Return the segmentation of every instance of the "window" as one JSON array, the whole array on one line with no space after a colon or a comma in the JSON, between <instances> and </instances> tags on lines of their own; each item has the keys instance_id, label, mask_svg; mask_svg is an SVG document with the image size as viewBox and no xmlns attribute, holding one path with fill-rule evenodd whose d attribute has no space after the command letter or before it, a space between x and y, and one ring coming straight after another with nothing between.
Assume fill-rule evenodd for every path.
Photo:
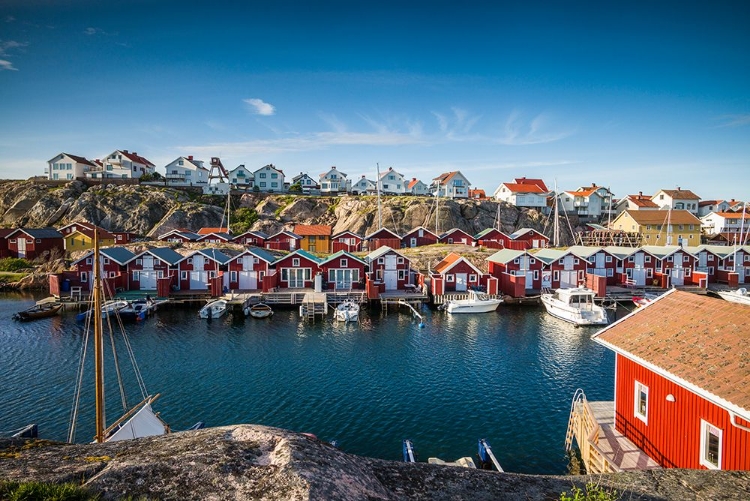
<instances>
[{"instance_id":1,"label":"window","mask_svg":"<svg viewBox=\"0 0 750 501\"><path fill-rule=\"evenodd\" d=\"M649 391L648 387L636 380L635 385L634 416L646 423L648 422L648 395Z\"/></svg>"},{"instance_id":2,"label":"window","mask_svg":"<svg viewBox=\"0 0 750 501\"><path fill-rule=\"evenodd\" d=\"M533 258L529 260L529 264L531 265L535 264L535 258L534 260Z\"/></svg>"},{"instance_id":3,"label":"window","mask_svg":"<svg viewBox=\"0 0 750 501\"><path fill-rule=\"evenodd\" d=\"M560 279L560 275L559 270L554 270L553 273L553 281L559 281Z\"/></svg>"},{"instance_id":4,"label":"window","mask_svg":"<svg viewBox=\"0 0 750 501\"><path fill-rule=\"evenodd\" d=\"M138 259L136 259L136 265L138 266L142 266L142 259L140 258Z\"/></svg>"},{"instance_id":5,"label":"window","mask_svg":"<svg viewBox=\"0 0 750 501\"><path fill-rule=\"evenodd\" d=\"M398 257L397 260L397 264L404 264L404 258L402 257Z\"/></svg>"},{"instance_id":6,"label":"window","mask_svg":"<svg viewBox=\"0 0 750 501\"><path fill-rule=\"evenodd\" d=\"M10 243L16 243L16 239L10 239Z\"/></svg>"},{"instance_id":7,"label":"window","mask_svg":"<svg viewBox=\"0 0 750 501\"><path fill-rule=\"evenodd\" d=\"M116 274L114 271L110 271L109 274L109 278L115 278Z\"/></svg>"},{"instance_id":8,"label":"window","mask_svg":"<svg viewBox=\"0 0 750 501\"><path fill-rule=\"evenodd\" d=\"M133 274L133 281L139 281L140 277L140 272L138 271L134 271Z\"/></svg>"},{"instance_id":9,"label":"window","mask_svg":"<svg viewBox=\"0 0 750 501\"><path fill-rule=\"evenodd\" d=\"M187 264L192 264L193 262L193 258L191 257L187 259Z\"/></svg>"},{"instance_id":10,"label":"window","mask_svg":"<svg viewBox=\"0 0 750 501\"><path fill-rule=\"evenodd\" d=\"M180 276L181 280L187 280L188 278L188 272L186 271L181 271L181 272Z\"/></svg>"},{"instance_id":11,"label":"window","mask_svg":"<svg viewBox=\"0 0 750 501\"><path fill-rule=\"evenodd\" d=\"M93 258L90 257L86 259L86 264L88 265L92 265L93 263Z\"/></svg>"},{"instance_id":12,"label":"window","mask_svg":"<svg viewBox=\"0 0 750 501\"><path fill-rule=\"evenodd\" d=\"M470 274L469 277L469 281L473 283L477 281L477 275L475 274Z\"/></svg>"},{"instance_id":13,"label":"window","mask_svg":"<svg viewBox=\"0 0 750 501\"><path fill-rule=\"evenodd\" d=\"M614 275L614 270L611 268L607 268L607 277L613 277Z\"/></svg>"},{"instance_id":14,"label":"window","mask_svg":"<svg viewBox=\"0 0 750 501\"><path fill-rule=\"evenodd\" d=\"M515 258L513 262L515 264L520 264L520 260L519 258Z\"/></svg>"},{"instance_id":15,"label":"window","mask_svg":"<svg viewBox=\"0 0 750 501\"><path fill-rule=\"evenodd\" d=\"M406 270L398 270L398 280L405 280L406 276Z\"/></svg>"},{"instance_id":16,"label":"window","mask_svg":"<svg viewBox=\"0 0 750 501\"><path fill-rule=\"evenodd\" d=\"M105 258L107 257L103 258L103 264L105 265L110 264L110 262L109 258Z\"/></svg>"},{"instance_id":17,"label":"window","mask_svg":"<svg viewBox=\"0 0 750 501\"><path fill-rule=\"evenodd\" d=\"M281 271L281 281L288 281L288 269L286 268L282 268Z\"/></svg>"},{"instance_id":18,"label":"window","mask_svg":"<svg viewBox=\"0 0 750 501\"><path fill-rule=\"evenodd\" d=\"M709 469L721 469L721 459L722 430L701 419L700 464Z\"/></svg>"},{"instance_id":19,"label":"window","mask_svg":"<svg viewBox=\"0 0 750 501\"><path fill-rule=\"evenodd\" d=\"M293 258L292 262L292 266L295 267L299 267L300 265L300 259L298 258Z\"/></svg>"},{"instance_id":20,"label":"window","mask_svg":"<svg viewBox=\"0 0 750 501\"><path fill-rule=\"evenodd\" d=\"M446 277L446 282L450 283L454 282L454 275L452 274L447 274Z\"/></svg>"},{"instance_id":21,"label":"window","mask_svg":"<svg viewBox=\"0 0 750 501\"><path fill-rule=\"evenodd\" d=\"M230 274L230 281L232 282L236 282L237 280L237 271L231 271Z\"/></svg>"},{"instance_id":22,"label":"window","mask_svg":"<svg viewBox=\"0 0 750 501\"><path fill-rule=\"evenodd\" d=\"M343 269L344 268L348 267L348 259L341 259L340 261L340 265Z\"/></svg>"},{"instance_id":23,"label":"window","mask_svg":"<svg viewBox=\"0 0 750 501\"><path fill-rule=\"evenodd\" d=\"M378 257L377 263L380 264L384 264L384 259L385 258L381 257L379 259Z\"/></svg>"},{"instance_id":24,"label":"window","mask_svg":"<svg viewBox=\"0 0 750 501\"><path fill-rule=\"evenodd\" d=\"M611 255L606 255L605 258L605 262L608 263L612 263L612 259L613 260Z\"/></svg>"},{"instance_id":25,"label":"window","mask_svg":"<svg viewBox=\"0 0 750 501\"><path fill-rule=\"evenodd\" d=\"M644 258L644 262L649 263L651 262L651 257L650 255L646 255Z\"/></svg>"},{"instance_id":26,"label":"window","mask_svg":"<svg viewBox=\"0 0 750 501\"><path fill-rule=\"evenodd\" d=\"M80 275L80 279L82 283L84 283L88 281L88 273L86 272L81 272Z\"/></svg>"}]
</instances>

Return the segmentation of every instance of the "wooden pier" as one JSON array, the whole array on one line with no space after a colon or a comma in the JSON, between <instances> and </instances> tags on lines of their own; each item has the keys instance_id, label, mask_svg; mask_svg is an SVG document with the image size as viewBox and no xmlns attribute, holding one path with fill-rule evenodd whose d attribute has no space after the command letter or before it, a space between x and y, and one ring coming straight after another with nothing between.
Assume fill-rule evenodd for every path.
<instances>
[{"instance_id":1,"label":"wooden pier","mask_svg":"<svg viewBox=\"0 0 750 501\"><path fill-rule=\"evenodd\" d=\"M566 438L566 449L570 451L574 438L578 445L587 474L596 474L649 469L658 469L662 467L628 439L615 429L614 416L614 402L610 401L602 402L588 402L583 391L577 390L573 398Z\"/></svg>"},{"instance_id":2,"label":"wooden pier","mask_svg":"<svg viewBox=\"0 0 750 501\"><path fill-rule=\"evenodd\" d=\"M325 293L307 292L300 306L300 316L304 319L314 321L320 315L322 319L326 317L328 312L328 304Z\"/></svg>"},{"instance_id":3,"label":"wooden pier","mask_svg":"<svg viewBox=\"0 0 750 501\"><path fill-rule=\"evenodd\" d=\"M432 300L433 304L438 305L444 304L451 300L466 300L471 298L470 292L450 292L450 293L439 295L434 295ZM477 293L483 296L487 297L491 299L502 299L504 296L495 294L491 295L482 293Z\"/></svg>"}]
</instances>

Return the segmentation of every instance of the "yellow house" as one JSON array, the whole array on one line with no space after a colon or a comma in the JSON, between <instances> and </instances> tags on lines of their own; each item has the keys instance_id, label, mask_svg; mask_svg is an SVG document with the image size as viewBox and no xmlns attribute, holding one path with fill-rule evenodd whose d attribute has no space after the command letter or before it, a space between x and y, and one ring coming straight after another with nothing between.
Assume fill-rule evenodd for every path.
<instances>
[{"instance_id":1,"label":"yellow house","mask_svg":"<svg viewBox=\"0 0 750 501\"><path fill-rule=\"evenodd\" d=\"M76 251L91 249L93 248L93 229L84 227L80 227L64 236L65 252L70 253ZM115 236L109 232L101 229L99 231L99 245L102 247L115 245Z\"/></svg>"},{"instance_id":2,"label":"yellow house","mask_svg":"<svg viewBox=\"0 0 750 501\"><path fill-rule=\"evenodd\" d=\"M321 253L327 254L331 252L331 241L332 227L328 225L309 225L297 224L294 228L293 232L301 237L300 249L310 252Z\"/></svg>"},{"instance_id":3,"label":"yellow house","mask_svg":"<svg viewBox=\"0 0 750 501\"><path fill-rule=\"evenodd\" d=\"M633 233L641 233L643 237L643 245L675 245L696 246L701 244L701 222L696 216L686 210L626 210L617 217L610 225L610 229Z\"/></svg>"}]
</instances>

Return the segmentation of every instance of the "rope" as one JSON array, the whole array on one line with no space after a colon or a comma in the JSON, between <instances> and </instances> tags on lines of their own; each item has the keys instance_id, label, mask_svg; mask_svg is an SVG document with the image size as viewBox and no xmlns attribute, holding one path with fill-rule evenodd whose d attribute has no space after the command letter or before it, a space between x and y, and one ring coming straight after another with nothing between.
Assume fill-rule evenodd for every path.
<instances>
[{"instance_id":1,"label":"rope","mask_svg":"<svg viewBox=\"0 0 750 501\"><path fill-rule=\"evenodd\" d=\"M90 326L92 319L92 315L88 314L86 317L86 322L84 332L84 339L81 348L81 353L75 388L74 391L74 400L70 416L68 439L67 438L68 443L72 443L75 441L75 437L78 413L83 381L84 368L90 334L91 331Z\"/></svg>"}]
</instances>

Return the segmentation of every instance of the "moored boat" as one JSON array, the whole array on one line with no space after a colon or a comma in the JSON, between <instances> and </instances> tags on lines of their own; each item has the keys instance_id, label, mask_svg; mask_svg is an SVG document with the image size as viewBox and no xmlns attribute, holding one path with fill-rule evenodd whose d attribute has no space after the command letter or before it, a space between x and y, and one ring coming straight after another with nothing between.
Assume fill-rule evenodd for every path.
<instances>
[{"instance_id":1,"label":"moored boat","mask_svg":"<svg viewBox=\"0 0 750 501\"><path fill-rule=\"evenodd\" d=\"M553 293L546 293L541 295L541 300L547 312L551 315L562 320L578 325L606 325L608 321L607 313L605 309L594 302L595 292L589 288L583 287L575 287L577 288L558 289Z\"/></svg>"},{"instance_id":2,"label":"moored boat","mask_svg":"<svg viewBox=\"0 0 750 501\"><path fill-rule=\"evenodd\" d=\"M491 298L483 294L478 294L474 291L469 290L469 299L458 299L450 300L446 303L445 308L447 312L452 314L463 313L483 313L495 311L499 304L503 303L502 299Z\"/></svg>"},{"instance_id":3,"label":"moored boat","mask_svg":"<svg viewBox=\"0 0 750 501\"><path fill-rule=\"evenodd\" d=\"M273 315L273 311L270 306L264 303L257 303L248 308L246 314L255 318L265 318L269 317Z\"/></svg>"},{"instance_id":4,"label":"moored boat","mask_svg":"<svg viewBox=\"0 0 750 501\"><path fill-rule=\"evenodd\" d=\"M652 302L659 297L657 294L644 293L644 294L639 296L633 295L632 300L635 306L638 307L646 306L648 304Z\"/></svg>"},{"instance_id":5,"label":"moored boat","mask_svg":"<svg viewBox=\"0 0 750 501\"><path fill-rule=\"evenodd\" d=\"M209 303L202 308L199 312L199 317L204 319L213 318L218 318L225 314L227 310L227 300L218 299Z\"/></svg>"},{"instance_id":6,"label":"moored boat","mask_svg":"<svg viewBox=\"0 0 750 501\"><path fill-rule=\"evenodd\" d=\"M18 312L12 316L16 320L23 321L27 321L50 317L58 314L62 307L62 303L42 303L34 306L23 311Z\"/></svg>"},{"instance_id":7,"label":"moored boat","mask_svg":"<svg viewBox=\"0 0 750 501\"><path fill-rule=\"evenodd\" d=\"M124 300L113 300L115 299L104 302L100 308L102 318L106 318L111 315L120 313L119 312L123 309L129 305L128 301ZM76 316L76 320L81 321L85 320L90 313L94 310L93 309L80 313Z\"/></svg>"},{"instance_id":8,"label":"moored boat","mask_svg":"<svg viewBox=\"0 0 750 501\"><path fill-rule=\"evenodd\" d=\"M732 302L741 304L750 305L750 294L745 287L734 290L717 291L717 294L723 299Z\"/></svg>"},{"instance_id":9,"label":"moored boat","mask_svg":"<svg viewBox=\"0 0 750 501\"><path fill-rule=\"evenodd\" d=\"M351 300L345 300L337 306L334 312L334 319L338 321L349 322L354 322L358 321L359 317L360 306L355 302Z\"/></svg>"}]
</instances>

